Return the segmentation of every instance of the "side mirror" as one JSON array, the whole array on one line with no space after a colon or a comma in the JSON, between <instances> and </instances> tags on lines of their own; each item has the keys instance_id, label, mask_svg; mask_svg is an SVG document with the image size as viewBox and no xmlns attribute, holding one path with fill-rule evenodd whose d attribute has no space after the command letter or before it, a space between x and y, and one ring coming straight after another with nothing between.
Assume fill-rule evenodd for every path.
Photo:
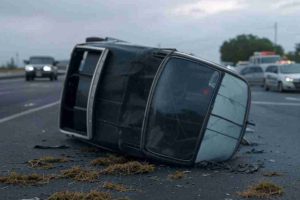
<instances>
[{"instance_id":1,"label":"side mirror","mask_svg":"<svg viewBox=\"0 0 300 200\"><path fill-rule=\"evenodd\" d=\"M29 60L24 60L24 62L23 60L24 64L29 64Z\"/></svg>"}]
</instances>

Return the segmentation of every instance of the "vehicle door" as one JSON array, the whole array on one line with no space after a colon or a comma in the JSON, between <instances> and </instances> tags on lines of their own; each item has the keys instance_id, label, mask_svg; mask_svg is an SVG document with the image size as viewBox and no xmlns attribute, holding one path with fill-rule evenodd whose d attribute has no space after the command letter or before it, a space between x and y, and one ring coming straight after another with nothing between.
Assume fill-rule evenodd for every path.
<instances>
[{"instance_id":1,"label":"vehicle door","mask_svg":"<svg viewBox=\"0 0 300 200\"><path fill-rule=\"evenodd\" d=\"M253 73L253 81L255 84L256 85L263 85L264 79L264 73L261 67L257 66L258 67L253 67L254 72Z\"/></svg>"},{"instance_id":2,"label":"vehicle door","mask_svg":"<svg viewBox=\"0 0 300 200\"><path fill-rule=\"evenodd\" d=\"M277 87L278 77L278 68L277 66L273 66L272 69L271 73L270 74L270 82L272 87Z\"/></svg>"}]
</instances>

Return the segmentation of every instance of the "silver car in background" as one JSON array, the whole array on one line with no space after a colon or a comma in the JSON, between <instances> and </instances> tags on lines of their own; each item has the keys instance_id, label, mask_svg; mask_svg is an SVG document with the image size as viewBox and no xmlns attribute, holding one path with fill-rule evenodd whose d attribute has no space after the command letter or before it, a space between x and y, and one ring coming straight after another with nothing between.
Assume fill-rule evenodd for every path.
<instances>
[{"instance_id":1,"label":"silver car in background","mask_svg":"<svg viewBox=\"0 0 300 200\"><path fill-rule=\"evenodd\" d=\"M244 67L240 72L240 75L245 79L247 80L250 85L253 85L264 86L264 74L263 69L259 66L246 66L248 67Z\"/></svg>"},{"instance_id":2,"label":"silver car in background","mask_svg":"<svg viewBox=\"0 0 300 200\"><path fill-rule=\"evenodd\" d=\"M285 64L283 65L272 65L267 67L265 73L265 82L264 87L267 92L270 88L276 89L280 92L286 91L289 90L300 90L300 64Z\"/></svg>"}]
</instances>

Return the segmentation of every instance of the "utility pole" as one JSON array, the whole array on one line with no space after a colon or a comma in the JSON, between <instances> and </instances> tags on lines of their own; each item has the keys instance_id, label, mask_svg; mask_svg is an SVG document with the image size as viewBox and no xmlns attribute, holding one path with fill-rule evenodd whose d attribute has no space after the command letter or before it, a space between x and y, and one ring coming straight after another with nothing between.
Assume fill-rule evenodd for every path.
<instances>
[{"instance_id":1,"label":"utility pole","mask_svg":"<svg viewBox=\"0 0 300 200\"><path fill-rule=\"evenodd\" d=\"M274 46L278 45L277 44L277 38L278 26L277 22L275 22L274 27Z\"/></svg>"}]
</instances>

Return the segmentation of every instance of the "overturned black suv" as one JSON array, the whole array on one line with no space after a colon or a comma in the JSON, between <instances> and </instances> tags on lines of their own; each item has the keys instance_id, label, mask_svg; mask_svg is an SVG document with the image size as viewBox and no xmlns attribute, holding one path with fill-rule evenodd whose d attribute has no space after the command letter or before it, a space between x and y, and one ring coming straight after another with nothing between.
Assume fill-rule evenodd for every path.
<instances>
[{"instance_id":1,"label":"overturned black suv","mask_svg":"<svg viewBox=\"0 0 300 200\"><path fill-rule=\"evenodd\" d=\"M191 165L203 161L224 161L230 159L237 150L244 134L247 121L250 102L250 91L246 81L233 72L223 67L201 59L170 49L154 48L129 44L122 41L110 39L76 45L73 51L66 77L61 101L60 122L60 128L63 133L82 139L106 149L123 152L132 156L144 157L174 164Z\"/></svg>"}]
</instances>

